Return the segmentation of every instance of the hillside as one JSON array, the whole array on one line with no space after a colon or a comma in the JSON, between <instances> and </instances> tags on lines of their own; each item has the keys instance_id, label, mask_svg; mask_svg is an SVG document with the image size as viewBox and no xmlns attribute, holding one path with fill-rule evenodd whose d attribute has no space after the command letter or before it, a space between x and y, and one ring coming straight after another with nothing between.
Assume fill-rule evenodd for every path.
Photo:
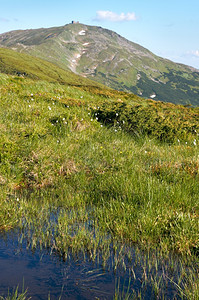
<instances>
[{"instance_id":1,"label":"hillside","mask_svg":"<svg viewBox=\"0 0 199 300\"><path fill-rule=\"evenodd\" d=\"M61 84L75 85L90 86L95 86L99 88L103 85L77 75L70 71L65 70L59 67L54 64L44 60L11 50L10 49L0 48L0 72L6 74L15 75L21 77L31 78L37 80L45 80L51 82L57 82Z\"/></svg>"},{"instance_id":2,"label":"hillside","mask_svg":"<svg viewBox=\"0 0 199 300\"><path fill-rule=\"evenodd\" d=\"M115 89L131 92L146 98L181 104L191 104L195 106L199 106L199 71L184 65L174 63L166 59L160 58L141 46L127 40L116 33L100 27L90 26L79 24L69 24L64 26L51 28L44 28L32 30L19 30L6 33L0 35L0 46L11 48L20 52L24 52L52 62L65 69L70 70L80 75L94 80Z\"/></svg>"},{"instance_id":3,"label":"hillside","mask_svg":"<svg viewBox=\"0 0 199 300\"><path fill-rule=\"evenodd\" d=\"M135 298L147 299L150 291L151 298L164 298L167 293L170 299L179 298L196 299L199 291L198 261L199 241L198 235L199 189L198 181L199 175L198 146L199 142L199 108L194 108L141 98L133 94L116 91L60 69L56 66L43 60L9 50L0 50L0 182L0 234L6 237L9 232L16 236L19 245L15 245L15 260L23 242L25 251L34 253L39 249L42 261L49 254L64 267L64 277L69 276L67 261L78 268L82 257L84 270L87 258L96 267L86 272L87 290L91 293L90 273L93 279L95 297L99 297L101 290L95 288L102 278L94 275L99 266L103 266L103 275L112 271L117 278L126 276L127 284L131 281L130 290L126 289ZM70 284L66 284L62 289L62 298L67 297ZM31 283L27 290L33 298L37 291L31 291ZM118 287L118 293L124 289L123 282ZM79 289L85 288L78 280ZM111 298L118 299L113 291ZM166 256L170 260L165 263ZM26 272L25 283L28 276Z\"/></svg>"}]
</instances>

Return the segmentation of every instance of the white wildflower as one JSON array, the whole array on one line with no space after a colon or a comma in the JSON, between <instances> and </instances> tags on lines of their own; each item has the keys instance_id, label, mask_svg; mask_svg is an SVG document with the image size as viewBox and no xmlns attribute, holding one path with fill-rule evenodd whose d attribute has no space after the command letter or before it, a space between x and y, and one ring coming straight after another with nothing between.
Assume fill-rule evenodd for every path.
<instances>
[{"instance_id":1,"label":"white wildflower","mask_svg":"<svg viewBox=\"0 0 199 300\"><path fill-rule=\"evenodd\" d=\"M51 108L52 107L48 106L48 109L51 110Z\"/></svg>"}]
</instances>

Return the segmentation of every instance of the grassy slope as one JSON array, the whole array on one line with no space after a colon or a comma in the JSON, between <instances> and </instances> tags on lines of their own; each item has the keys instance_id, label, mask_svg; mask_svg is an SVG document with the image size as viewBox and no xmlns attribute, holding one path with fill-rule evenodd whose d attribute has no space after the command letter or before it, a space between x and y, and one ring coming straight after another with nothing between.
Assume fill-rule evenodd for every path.
<instances>
[{"instance_id":1,"label":"grassy slope","mask_svg":"<svg viewBox=\"0 0 199 300\"><path fill-rule=\"evenodd\" d=\"M1 193L0 228L4 230L16 226L23 227L24 223L34 229L32 246L41 245L52 247L52 233L54 237L54 249L60 253L66 253L67 246L78 251L84 249L94 258L99 248L107 256L106 248L111 241L136 242L142 247L157 247L167 254L172 250L190 257L197 263L197 255L199 250L198 199L199 192L198 129L198 109L144 100L133 95L92 87L63 85L0 74L0 183ZM59 208L58 224L49 224L49 212ZM195 285L194 292L188 285L186 293L192 295L198 293L198 282L196 277L193 281ZM164 134L164 138L156 133L159 126ZM93 225L87 228L88 219ZM154 130L148 131L147 126L151 126ZM166 137L169 132L169 143ZM66 216L70 210L70 217Z\"/></svg>"},{"instance_id":2,"label":"grassy slope","mask_svg":"<svg viewBox=\"0 0 199 300\"><path fill-rule=\"evenodd\" d=\"M66 84L91 86L95 86L99 87L103 85L94 82L90 80L79 76L69 71L67 71L49 62L26 54L18 53L12 50L0 48L0 72L10 74L36 79L44 80L52 82L58 82L61 84Z\"/></svg>"},{"instance_id":3,"label":"grassy slope","mask_svg":"<svg viewBox=\"0 0 199 300\"><path fill-rule=\"evenodd\" d=\"M158 100L181 104L191 104L198 107L199 74L196 70L184 65L175 63L159 57L142 47L125 39L113 32L100 27L88 26L81 24L68 24L66 26L33 30L18 31L10 32L0 36L0 42L3 47L12 47L20 52L25 52L52 62L65 69L71 68L80 74L84 74L88 77L118 90L122 90L129 91L142 96L148 98L155 93ZM86 31L86 35L78 35L82 29ZM89 43L86 47L84 43ZM75 65L71 62L75 60ZM79 54L80 58L76 59Z\"/></svg>"}]
</instances>

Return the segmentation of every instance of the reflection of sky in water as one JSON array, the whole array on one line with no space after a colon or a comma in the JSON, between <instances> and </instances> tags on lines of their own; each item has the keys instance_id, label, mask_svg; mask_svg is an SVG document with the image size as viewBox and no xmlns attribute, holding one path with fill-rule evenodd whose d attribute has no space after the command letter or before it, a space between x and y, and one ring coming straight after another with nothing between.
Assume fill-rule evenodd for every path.
<instances>
[{"instance_id":1,"label":"reflection of sky in water","mask_svg":"<svg viewBox=\"0 0 199 300\"><path fill-rule=\"evenodd\" d=\"M155 275L163 280L164 289L163 293L166 299L173 299L176 294L175 286L168 282L165 285L163 275L166 271L166 276L176 276L176 272L180 271L178 262L174 263L175 267L175 271L171 272L169 265L169 261L165 261L160 258L157 271L153 263L149 274L147 259L145 255L144 260L140 255L136 256L134 250L132 250L131 263L127 258L121 261L120 267L114 272L112 266L115 259L114 255L109 258L106 270L99 264L88 260L84 260L83 255L75 258L70 255L65 262L55 253L50 254L47 250L42 251L36 250L27 250L25 242L18 246L18 235L13 233L3 237L4 236L0 235L0 295L8 295L8 287L11 293L12 288L18 285L20 292L24 281L25 290L28 287L28 296L31 296L33 300L43 299L47 299L50 293L50 299L58 299L62 293L62 299L97 299L97 297L101 299L112 299L119 283L122 294L122 289L127 290L129 283L129 276L131 277L130 286L130 292L133 288L137 294L140 289L146 275L148 278ZM143 299L150 299L154 297L150 283L148 283L142 291ZM123 261L125 262L125 268L122 267Z\"/></svg>"},{"instance_id":2,"label":"reflection of sky in water","mask_svg":"<svg viewBox=\"0 0 199 300\"><path fill-rule=\"evenodd\" d=\"M25 289L28 287L28 295L32 297L32 299L47 299L50 292L50 299L57 299L62 293L62 299L93 299L96 297L100 297L104 299L112 299L113 297L115 286L115 279L112 272L106 272L94 263L86 261L87 262L69 257L65 263L54 254L50 255L46 252L26 250L25 243L19 250L17 247L17 236L10 236L5 240L1 238L0 243L0 295L7 295L8 290L19 285L19 290L20 292L24 280Z\"/></svg>"}]
</instances>

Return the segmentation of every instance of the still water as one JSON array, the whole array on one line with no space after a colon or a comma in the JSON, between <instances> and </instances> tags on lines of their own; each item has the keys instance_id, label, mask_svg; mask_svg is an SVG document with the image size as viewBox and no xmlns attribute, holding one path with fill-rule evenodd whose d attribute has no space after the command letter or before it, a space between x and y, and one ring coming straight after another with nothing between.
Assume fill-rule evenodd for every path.
<instances>
[{"instance_id":1,"label":"still water","mask_svg":"<svg viewBox=\"0 0 199 300\"><path fill-rule=\"evenodd\" d=\"M46 251L35 250L35 251L27 250L25 243L18 247L18 244L16 236L12 235L0 239L0 295L8 295L8 286L10 291L19 284L19 291L22 286L24 281L25 288L28 288L28 295L32 297L32 299L48 299L48 295L50 295L50 299L58 299L60 295L62 299L95 299L95 297L106 299L112 299L115 287L115 280L114 275L110 272L106 272L98 266L88 261L82 261L71 256L65 262L54 254L50 254Z\"/></svg>"},{"instance_id":2,"label":"still water","mask_svg":"<svg viewBox=\"0 0 199 300\"><path fill-rule=\"evenodd\" d=\"M159 263L158 269L156 265L156 277L160 279L163 283L163 288L160 294L156 294L150 280L148 283L145 277L152 275L155 267L151 267L150 271L143 267L143 263L135 263L132 270L132 263L126 261L125 268L119 268L115 271L111 266L111 257L107 266L104 268L100 262L92 262L87 258L80 256L69 255L65 261L56 254L45 249L43 250L36 249L36 250L27 249L27 242L18 243L18 238L19 234L15 232L7 234L0 233L0 296L8 296L8 288L11 293L18 285L21 292L23 284L25 289L28 289L28 295L32 300L57 299L114 299L115 293L119 294L120 299L124 299L127 295L132 296L127 299L132 299L136 294L138 297L140 289L143 299L160 299L164 295L164 299L179 299L175 285L166 280L164 285L163 263L165 267L165 262ZM135 260L135 251L132 251L132 260ZM169 269L167 268L169 277Z\"/></svg>"}]
</instances>

